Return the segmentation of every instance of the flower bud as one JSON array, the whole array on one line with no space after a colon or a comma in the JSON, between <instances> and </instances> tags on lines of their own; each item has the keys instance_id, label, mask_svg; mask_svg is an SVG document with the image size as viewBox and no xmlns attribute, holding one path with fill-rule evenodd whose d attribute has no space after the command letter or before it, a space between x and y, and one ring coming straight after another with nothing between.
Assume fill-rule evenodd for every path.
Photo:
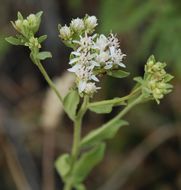
<instances>
[{"instance_id":1,"label":"flower bud","mask_svg":"<svg viewBox=\"0 0 181 190\"><path fill-rule=\"evenodd\" d=\"M85 24L88 30L91 31L98 25L97 22L97 18L94 16L88 16L85 20Z\"/></svg>"},{"instance_id":2,"label":"flower bud","mask_svg":"<svg viewBox=\"0 0 181 190\"><path fill-rule=\"evenodd\" d=\"M30 26L35 27L37 24L37 19L35 15L34 14L30 14L27 18L27 20Z\"/></svg>"},{"instance_id":3,"label":"flower bud","mask_svg":"<svg viewBox=\"0 0 181 190\"><path fill-rule=\"evenodd\" d=\"M71 38L72 34L71 30L70 29L70 28L65 25L66 26L61 27L59 31L60 32L60 36L59 34L60 38L62 38L64 40L69 40Z\"/></svg>"},{"instance_id":4,"label":"flower bud","mask_svg":"<svg viewBox=\"0 0 181 190\"><path fill-rule=\"evenodd\" d=\"M22 21L24 22L22 23L24 27L28 27L29 25L29 23L26 19Z\"/></svg>"},{"instance_id":5,"label":"flower bud","mask_svg":"<svg viewBox=\"0 0 181 190\"><path fill-rule=\"evenodd\" d=\"M84 90L86 94L94 94L97 90L97 88L95 84L96 83L90 82L86 84L85 90Z\"/></svg>"},{"instance_id":6,"label":"flower bud","mask_svg":"<svg viewBox=\"0 0 181 190\"><path fill-rule=\"evenodd\" d=\"M71 29L76 32L80 32L84 30L85 28L83 20L79 18L75 19L73 19L70 24Z\"/></svg>"},{"instance_id":7,"label":"flower bud","mask_svg":"<svg viewBox=\"0 0 181 190\"><path fill-rule=\"evenodd\" d=\"M30 48L30 49L35 48L39 48L37 49L41 48L41 44L39 43L38 38L32 37L31 37L28 43L26 43L24 44Z\"/></svg>"},{"instance_id":8,"label":"flower bud","mask_svg":"<svg viewBox=\"0 0 181 190\"><path fill-rule=\"evenodd\" d=\"M21 29L22 25L22 21L20 20L16 20L15 23L15 25L18 30Z\"/></svg>"}]
</instances>

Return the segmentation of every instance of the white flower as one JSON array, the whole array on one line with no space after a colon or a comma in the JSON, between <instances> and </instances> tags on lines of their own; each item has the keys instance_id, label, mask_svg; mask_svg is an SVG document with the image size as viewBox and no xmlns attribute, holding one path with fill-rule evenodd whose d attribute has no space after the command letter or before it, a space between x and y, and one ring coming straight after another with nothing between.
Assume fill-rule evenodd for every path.
<instances>
[{"instance_id":1,"label":"white flower","mask_svg":"<svg viewBox=\"0 0 181 190\"><path fill-rule=\"evenodd\" d=\"M117 49L121 47L120 46L118 38L117 39L116 35L113 35L112 32L108 38L110 47L111 46L113 46Z\"/></svg>"},{"instance_id":2,"label":"white flower","mask_svg":"<svg viewBox=\"0 0 181 190\"><path fill-rule=\"evenodd\" d=\"M108 45L109 43L109 42L106 36L102 34L101 34L97 39L95 43L94 48L100 50L100 51L104 51Z\"/></svg>"},{"instance_id":3,"label":"white flower","mask_svg":"<svg viewBox=\"0 0 181 190\"><path fill-rule=\"evenodd\" d=\"M30 26L31 24L33 28L35 26L36 26L38 21L36 15L34 14L30 14L27 18L27 20Z\"/></svg>"},{"instance_id":4,"label":"white flower","mask_svg":"<svg viewBox=\"0 0 181 190\"><path fill-rule=\"evenodd\" d=\"M90 32L98 25L97 22L97 18L94 16L88 16L85 20L85 24L89 32L90 30Z\"/></svg>"},{"instance_id":5,"label":"white flower","mask_svg":"<svg viewBox=\"0 0 181 190\"><path fill-rule=\"evenodd\" d=\"M72 67L67 70L76 74L76 81L79 93L84 93L92 95L95 92L101 88L97 87L95 82L99 82L99 80L96 75L100 73L101 69L111 70L112 69L118 68L118 66L124 67L126 66L122 63L122 59L126 55L122 53L120 48L118 39L112 34L108 37L108 38L104 35L97 36L97 34L90 36L86 31L85 34L80 36L79 40L73 40L73 44L74 43L76 48L71 54L69 63ZM89 18L92 19L94 18Z\"/></svg>"},{"instance_id":6,"label":"white flower","mask_svg":"<svg viewBox=\"0 0 181 190\"><path fill-rule=\"evenodd\" d=\"M84 30L85 27L84 24L83 20L79 18L75 18L77 19L73 19L70 24L71 29L76 32L82 32L80 31Z\"/></svg>"},{"instance_id":7,"label":"white flower","mask_svg":"<svg viewBox=\"0 0 181 190\"><path fill-rule=\"evenodd\" d=\"M112 46L108 49L110 49L110 57L113 63L113 64L118 65L122 67L127 67L122 63L123 57L127 56L124 54L122 54L121 49L117 49L113 46Z\"/></svg>"},{"instance_id":8,"label":"white flower","mask_svg":"<svg viewBox=\"0 0 181 190\"><path fill-rule=\"evenodd\" d=\"M96 87L95 83L91 82L90 82L86 84L85 89L86 90L84 90L86 94L93 94L98 90L96 89L100 89L100 87Z\"/></svg>"},{"instance_id":9,"label":"white flower","mask_svg":"<svg viewBox=\"0 0 181 190\"><path fill-rule=\"evenodd\" d=\"M72 34L72 33L69 27L65 25L66 26L61 27L59 31L60 33L59 37L60 35L60 39L61 38L64 40L69 40L71 38Z\"/></svg>"},{"instance_id":10,"label":"white flower","mask_svg":"<svg viewBox=\"0 0 181 190\"><path fill-rule=\"evenodd\" d=\"M77 50L77 52L84 51L88 51L86 52L90 51L90 50L94 45L94 39L95 39L97 35L89 36L88 37L87 33L85 33L85 36L80 36L80 39L79 40L75 40L72 42L79 45L79 46Z\"/></svg>"},{"instance_id":11,"label":"white flower","mask_svg":"<svg viewBox=\"0 0 181 190\"><path fill-rule=\"evenodd\" d=\"M79 93L81 93L85 90L87 82L86 84L86 81L80 80L78 84L78 89Z\"/></svg>"},{"instance_id":12,"label":"white flower","mask_svg":"<svg viewBox=\"0 0 181 190\"><path fill-rule=\"evenodd\" d=\"M104 63L108 61L110 57L109 52L110 51L101 51L97 56L96 61L99 63Z\"/></svg>"}]
</instances>

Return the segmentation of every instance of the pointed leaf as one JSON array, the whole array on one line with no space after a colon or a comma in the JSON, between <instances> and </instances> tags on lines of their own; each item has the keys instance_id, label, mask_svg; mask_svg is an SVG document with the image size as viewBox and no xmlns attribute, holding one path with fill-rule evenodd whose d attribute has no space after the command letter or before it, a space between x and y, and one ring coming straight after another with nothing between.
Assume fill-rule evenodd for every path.
<instances>
[{"instance_id":1,"label":"pointed leaf","mask_svg":"<svg viewBox=\"0 0 181 190\"><path fill-rule=\"evenodd\" d=\"M90 106L89 109L94 112L99 114L106 113L110 113L112 111L113 105L114 104L108 104L106 105L102 105Z\"/></svg>"},{"instance_id":2,"label":"pointed leaf","mask_svg":"<svg viewBox=\"0 0 181 190\"><path fill-rule=\"evenodd\" d=\"M77 107L79 103L80 99L78 92L75 90L71 90L64 99L63 103L64 105L65 110L69 117L73 120L75 119Z\"/></svg>"},{"instance_id":3,"label":"pointed leaf","mask_svg":"<svg viewBox=\"0 0 181 190\"><path fill-rule=\"evenodd\" d=\"M133 80L141 84L143 84L144 81L143 81L142 77L134 77L134 79Z\"/></svg>"},{"instance_id":4,"label":"pointed leaf","mask_svg":"<svg viewBox=\"0 0 181 190\"><path fill-rule=\"evenodd\" d=\"M102 113L109 113L111 112L113 107L115 106L126 105L125 101L123 100L120 99L122 98L113 98L115 99L107 100L100 101L98 102L90 103L88 107L89 109L90 110L94 112L99 114Z\"/></svg>"},{"instance_id":5,"label":"pointed leaf","mask_svg":"<svg viewBox=\"0 0 181 190\"><path fill-rule=\"evenodd\" d=\"M80 159L79 159L75 165L75 167L73 171L73 180L75 184L77 183L81 183L87 176L93 168L94 167L103 159L105 149L105 145L106 144L102 143L100 144L89 151L83 154Z\"/></svg>"},{"instance_id":6,"label":"pointed leaf","mask_svg":"<svg viewBox=\"0 0 181 190\"><path fill-rule=\"evenodd\" d=\"M66 180L67 175L69 172L71 167L70 165L71 159L70 161L70 156L68 154L64 154L58 158L55 163L55 166L57 171L64 181Z\"/></svg>"},{"instance_id":7,"label":"pointed leaf","mask_svg":"<svg viewBox=\"0 0 181 190\"><path fill-rule=\"evenodd\" d=\"M38 11L40 12L36 13L36 17L41 18L41 17L43 13L43 11Z\"/></svg>"},{"instance_id":8,"label":"pointed leaf","mask_svg":"<svg viewBox=\"0 0 181 190\"><path fill-rule=\"evenodd\" d=\"M52 54L50 52L44 51L45 52L41 52L37 54L37 58L41 60L44 60L48 58L52 58Z\"/></svg>"},{"instance_id":9,"label":"pointed leaf","mask_svg":"<svg viewBox=\"0 0 181 190\"><path fill-rule=\"evenodd\" d=\"M81 146L84 147L91 146L99 143L107 139L113 138L119 129L119 128L123 126L128 125L128 122L123 120L118 119L114 121L106 124L99 128L94 130L88 134L88 135L83 138L81 142Z\"/></svg>"},{"instance_id":10,"label":"pointed leaf","mask_svg":"<svg viewBox=\"0 0 181 190\"><path fill-rule=\"evenodd\" d=\"M18 39L12 36L8 37L4 39L9 43L13 45L23 45L20 40L21 39Z\"/></svg>"},{"instance_id":11,"label":"pointed leaf","mask_svg":"<svg viewBox=\"0 0 181 190\"><path fill-rule=\"evenodd\" d=\"M108 75L116 78L123 78L129 76L129 74L131 73L120 70L114 70L116 71L111 71L107 73Z\"/></svg>"},{"instance_id":12,"label":"pointed leaf","mask_svg":"<svg viewBox=\"0 0 181 190\"><path fill-rule=\"evenodd\" d=\"M43 35L38 38L38 42L41 43L47 39L47 35Z\"/></svg>"},{"instance_id":13,"label":"pointed leaf","mask_svg":"<svg viewBox=\"0 0 181 190\"><path fill-rule=\"evenodd\" d=\"M17 16L18 20L23 20L24 19L21 13L18 11Z\"/></svg>"}]
</instances>

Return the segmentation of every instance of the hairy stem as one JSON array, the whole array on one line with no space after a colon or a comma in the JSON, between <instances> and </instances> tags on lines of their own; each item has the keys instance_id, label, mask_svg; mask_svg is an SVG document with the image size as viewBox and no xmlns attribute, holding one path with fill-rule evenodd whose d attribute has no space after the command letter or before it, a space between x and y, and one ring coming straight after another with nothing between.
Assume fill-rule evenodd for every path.
<instances>
[{"instance_id":1,"label":"hairy stem","mask_svg":"<svg viewBox=\"0 0 181 190\"><path fill-rule=\"evenodd\" d=\"M63 99L61 95L60 94L60 93L53 82L52 81L48 75L46 71L39 60L38 62L37 60L36 64L38 67L40 71L51 88L55 93L59 99L61 103L62 101L63 103Z\"/></svg>"},{"instance_id":2,"label":"hairy stem","mask_svg":"<svg viewBox=\"0 0 181 190\"><path fill-rule=\"evenodd\" d=\"M98 101L98 102L89 103L88 107L103 105L114 104L114 105L118 105L130 99L130 97L131 97L137 93L139 92L140 88L139 86L138 88L137 88L129 94L125 96L120 98L116 98L109 100Z\"/></svg>"},{"instance_id":3,"label":"hairy stem","mask_svg":"<svg viewBox=\"0 0 181 190\"><path fill-rule=\"evenodd\" d=\"M81 133L82 120L85 113L87 109L87 106L89 101L89 97L87 96L85 96L81 107L74 122L74 133L72 149L71 155L72 159L71 167L70 172L70 180L65 184L64 189L65 190L71 190L73 185L72 183L71 174L75 165L75 164L77 160L77 158L80 152Z\"/></svg>"},{"instance_id":4,"label":"hairy stem","mask_svg":"<svg viewBox=\"0 0 181 190\"><path fill-rule=\"evenodd\" d=\"M116 121L117 120L121 118L126 114L136 105L142 102L143 98L143 97L141 94L139 97L130 103L119 113L112 119L105 124L104 125L104 126L109 125L110 125Z\"/></svg>"}]
</instances>

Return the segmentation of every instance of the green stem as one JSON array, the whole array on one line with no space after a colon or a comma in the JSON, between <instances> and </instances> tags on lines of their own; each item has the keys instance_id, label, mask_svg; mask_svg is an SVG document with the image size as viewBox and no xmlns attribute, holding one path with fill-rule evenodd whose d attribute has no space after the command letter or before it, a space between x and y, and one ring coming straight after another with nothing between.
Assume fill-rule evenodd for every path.
<instances>
[{"instance_id":1,"label":"green stem","mask_svg":"<svg viewBox=\"0 0 181 190\"><path fill-rule=\"evenodd\" d=\"M98 101L98 102L89 103L88 107L97 106L102 105L106 105L111 104L118 105L123 102L127 100L135 94L142 88L139 87L133 91L128 95L120 98L116 98L109 100Z\"/></svg>"},{"instance_id":2,"label":"green stem","mask_svg":"<svg viewBox=\"0 0 181 190\"><path fill-rule=\"evenodd\" d=\"M87 109L87 106L89 101L89 97L87 96L85 96L81 107L74 122L74 132L73 143L71 155L72 159L71 167L70 172L70 180L68 181L67 182L64 187L64 190L71 190L73 185L72 186L71 173L72 172L76 162L78 156L80 152L81 133L82 120L85 113Z\"/></svg>"},{"instance_id":3,"label":"green stem","mask_svg":"<svg viewBox=\"0 0 181 190\"><path fill-rule=\"evenodd\" d=\"M116 121L117 120L121 118L127 113L129 112L131 108L132 108L136 105L142 102L143 98L143 97L141 94L139 97L130 103L117 115L112 119L105 124L103 125L105 126L110 125Z\"/></svg>"},{"instance_id":4,"label":"green stem","mask_svg":"<svg viewBox=\"0 0 181 190\"><path fill-rule=\"evenodd\" d=\"M42 65L40 61L37 61L35 64L37 65L40 71L49 85L55 93L59 99L61 103L62 101L63 103L63 99L60 94L55 85L52 81L48 75L46 71Z\"/></svg>"}]
</instances>

